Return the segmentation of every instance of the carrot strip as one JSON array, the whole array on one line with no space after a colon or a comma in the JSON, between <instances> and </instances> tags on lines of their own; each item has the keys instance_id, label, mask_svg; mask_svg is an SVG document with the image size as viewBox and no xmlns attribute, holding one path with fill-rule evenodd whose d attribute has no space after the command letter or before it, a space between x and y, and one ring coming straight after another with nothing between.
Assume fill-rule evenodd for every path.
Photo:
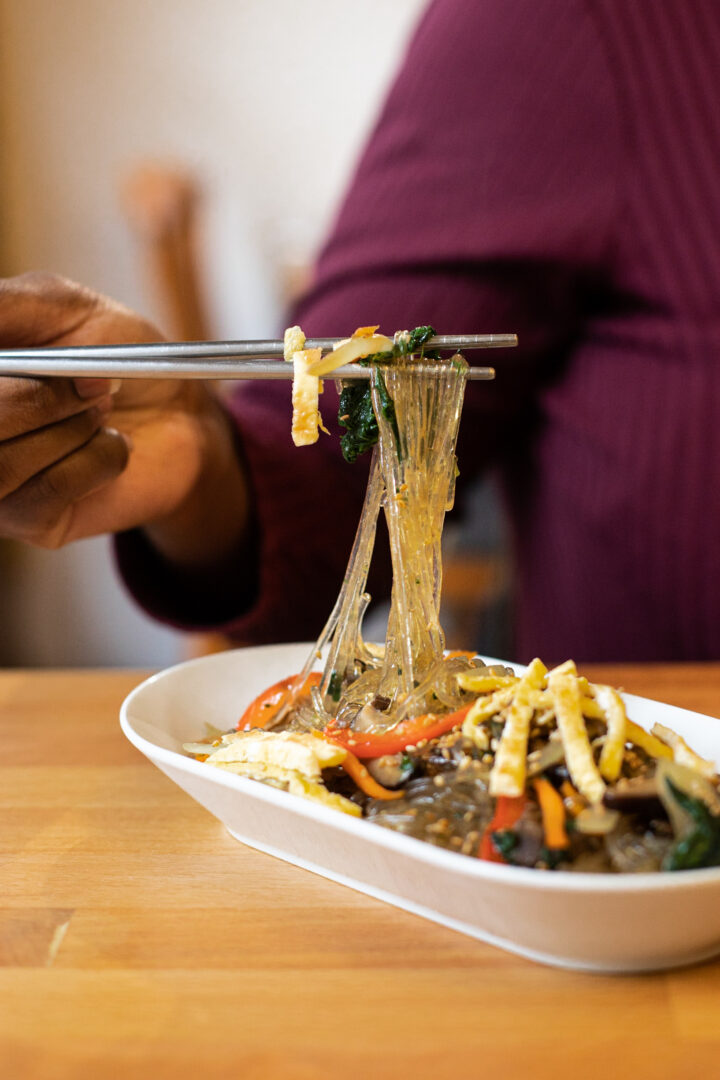
<instances>
[{"instance_id":1,"label":"carrot strip","mask_svg":"<svg viewBox=\"0 0 720 1080\"><path fill-rule=\"evenodd\" d=\"M372 776L368 770L354 754L346 750L346 755L340 765L348 774L362 791L370 797L385 800L392 800L400 798L404 795L404 790L390 790L379 784ZM313 730L312 734L334 746L338 745L323 732Z\"/></svg>"},{"instance_id":2,"label":"carrot strip","mask_svg":"<svg viewBox=\"0 0 720 1080\"><path fill-rule=\"evenodd\" d=\"M346 757L340 765L364 793L371 797L386 800L394 800L400 798L404 795L404 790L389 790L378 783L371 775L366 767L355 755L348 751Z\"/></svg>"},{"instance_id":3,"label":"carrot strip","mask_svg":"<svg viewBox=\"0 0 720 1080\"><path fill-rule=\"evenodd\" d=\"M565 826L565 809L562 797L552 784L544 776L534 780L533 784L541 810L546 848L553 850L566 849L569 845L569 840Z\"/></svg>"},{"instance_id":4,"label":"carrot strip","mask_svg":"<svg viewBox=\"0 0 720 1080\"><path fill-rule=\"evenodd\" d=\"M561 792L564 797L568 809L571 815L575 818L588 804L568 780L564 780L561 784Z\"/></svg>"}]
</instances>

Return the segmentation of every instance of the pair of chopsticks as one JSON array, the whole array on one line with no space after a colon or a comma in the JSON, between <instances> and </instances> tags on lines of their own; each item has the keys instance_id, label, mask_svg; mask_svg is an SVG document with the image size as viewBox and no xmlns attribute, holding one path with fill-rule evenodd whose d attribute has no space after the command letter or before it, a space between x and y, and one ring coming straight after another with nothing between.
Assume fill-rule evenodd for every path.
<instances>
[{"instance_id":1,"label":"pair of chopsticks","mask_svg":"<svg viewBox=\"0 0 720 1080\"><path fill-rule=\"evenodd\" d=\"M292 379L294 365L270 359L283 356L284 343L278 340L254 341L168 342L141 344L37 348L0 349L0 375L127 378L224 379ZM473 334L469 335L437 335L426 342L423 348L454 351L512 347L518 344L516 334ZM323 377L334 379L368 378L370 369L353 364L341 367ZM494 379L494 369L489 367L470 367L468 379L485 380ZM305 347L332 350L337 338L313 338L306 341Z\"/></svg>"}]
</instances>

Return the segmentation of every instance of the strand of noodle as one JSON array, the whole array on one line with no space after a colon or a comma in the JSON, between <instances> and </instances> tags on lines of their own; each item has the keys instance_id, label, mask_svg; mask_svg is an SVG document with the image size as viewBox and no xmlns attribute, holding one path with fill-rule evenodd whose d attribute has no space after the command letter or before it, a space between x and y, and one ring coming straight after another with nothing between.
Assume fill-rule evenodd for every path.
<instances>
[{"instance_id":1,"label":"strand of noodle","mask_svg":"<svg viewBox=\"0 0 720 1080\"><path fill-rule=\"evenodd\" d=\"M341 591L336 625L337 630L332 639L321 682L321 694L326 698L333 673L343 676L356 677L359 673L357 669L356 658L360 650L360 625L369 601L366 591L366 584L375 543L376 529L384 487L378 457L374 450L368 487L358 530Z\"/></svg>"},{"instance_id":2,"label":"strand of noodle","mask_svg":"<svg viewBox=\"0 0 720 1080\"><path fill-rule=\"evenodd\" d=\"M395 683L400 682L402 690L400 709L403 715L424 707L414 686L443 655L444 637L439 620L440 589L442 580L440 543L444 516L452 497L455 470L454 450L465 382L464 368L456 361L449 366L444 378L430 378L410 365L399 365L387 372L387 389L394 401L401 440L399 454L395 452L393 428L383 417L376 385L373 391L380 432L381 459L386 483L385 509L390 533L394 583L384 670L390 682L395 668Z\"/></svg>"},{"instance_id":3,"label":"strand of noodle","mask_svg":"<svg viewBox=\"0 0 720 1080\"><path fill-rule=\"evenodd\" d=\"M385 669L387 673L388 663L397 668L399 686L402 694L407 697L414 689L414 662L411 638L403 630L408 624L407 579L402 538L402 524L400 520L400 501L403 497L402 488L404 471L400 458L406 458L410 447L403 444L406 427L398 416L398 427L400 431L400 446L394 448L395 436L392 425L384 416L379 393L378 369L374 369L371 384L372 399L378 423L380 456L386 488L384 507L388 524L393 572L393 583L391 595L391 610L389 615ZM395 391L395 404L397 416L398 400L403 396L400 387L392 386L398 382L393 378L391 385ZM399 650L401 663L396 663L395 656Z\"/></svg>"},{"instance_id":4,"label":"strand of noodle","mask_svg":"<svg viewBox=\"0 0 720 1080\"><path fill-rule=\"evenodd\" d=\"M317 640L311 649L303 667L290 687L287 703L279 711L272 726L276 726L285 718L293 703L294 697L316 665L317 661L337 630L346 625L347 616L358 596L364 593L375 540L376 529L384 487L377 453L374 449L369 478L360 519L342 586L331 613ZM340 632L325 666L322 683L325 691L333 670L331 663L335 659L341 643L342 634ZM367 603L362 608L363 614Z\"/></svg>"}]
</instances>

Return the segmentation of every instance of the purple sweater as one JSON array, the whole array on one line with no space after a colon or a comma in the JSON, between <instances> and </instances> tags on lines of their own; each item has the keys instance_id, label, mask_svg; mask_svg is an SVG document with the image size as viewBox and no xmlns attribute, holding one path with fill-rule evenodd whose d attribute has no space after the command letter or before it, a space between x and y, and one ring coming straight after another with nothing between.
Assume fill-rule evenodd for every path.
<instances>
[{"instance_id":1,"label":"purple sweater","mask_svg":"<svg viewBox=\"0 0 720 1080\"><path fill-rule=\"evenodd\" d=\"M358 325L379 322L385 331L431 322L439 332L518 331L522 347L493 355L496 383L469 385L459 444L461 480L493 466L500 471L513 530L517 569L517 658L589 660L717 659L720 655L720 226L720 4L715 0L685 3L609 0L434 0L418 29L321 257L312 290L292 316L308 334L343 335ZM239 390L233 408L256 491L261 570L257 595L245 614L211 604L191 621L217 623L242 642L314 637L331 607L350 548L367 470L341 462L336 439L324 437L317 447L295 451L290 441L288 387L264 383ZM141 603L177 623L189 616L158 578L150 585L132 537L120 540L121 559ZM327 390L325 414L336 411Z\"/></svg>"}]
</instances>

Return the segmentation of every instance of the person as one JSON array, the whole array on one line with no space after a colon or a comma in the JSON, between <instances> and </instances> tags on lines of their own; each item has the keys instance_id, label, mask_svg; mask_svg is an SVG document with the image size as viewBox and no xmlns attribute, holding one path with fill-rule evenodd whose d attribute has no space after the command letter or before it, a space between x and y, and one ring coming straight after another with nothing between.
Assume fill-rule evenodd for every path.
<instances>
[{"instance_id":1,"label":"person","mask_svg":"<svg viewBox=\"0 0 720 1080\"><path fill-rule=\"evenodd\" d=\"M517 657L590 660L688 660L720 657L720 576L715 571L720 519L720 235L714 188L720 163L719 66L720 6L709 0L688 5L628 4L624 0L434 0L421 21L316 268L314 284L291 316L309 334L344 336L357 325L380 323L386 331L429 322L441 332L518 331L520 348L494 357L496 382L469 385L458 450L462 478L495 467L501 475L514 535L517 566ZM240 388L225 413L203 385L125 382L115 397L107 384L5 379L0 390L0 532L50 547L105 530L116 533L120 566L141 604L174 624L221 627L240 642L312 638L328 613L351 546L366 470L342 462L334 435L303 451L290 445L288 386L260 384ZM0 333L3 345L149 340L157 332L114 303L53 278L7 280L0 291Z\"/></svg>"}]
</instances>

